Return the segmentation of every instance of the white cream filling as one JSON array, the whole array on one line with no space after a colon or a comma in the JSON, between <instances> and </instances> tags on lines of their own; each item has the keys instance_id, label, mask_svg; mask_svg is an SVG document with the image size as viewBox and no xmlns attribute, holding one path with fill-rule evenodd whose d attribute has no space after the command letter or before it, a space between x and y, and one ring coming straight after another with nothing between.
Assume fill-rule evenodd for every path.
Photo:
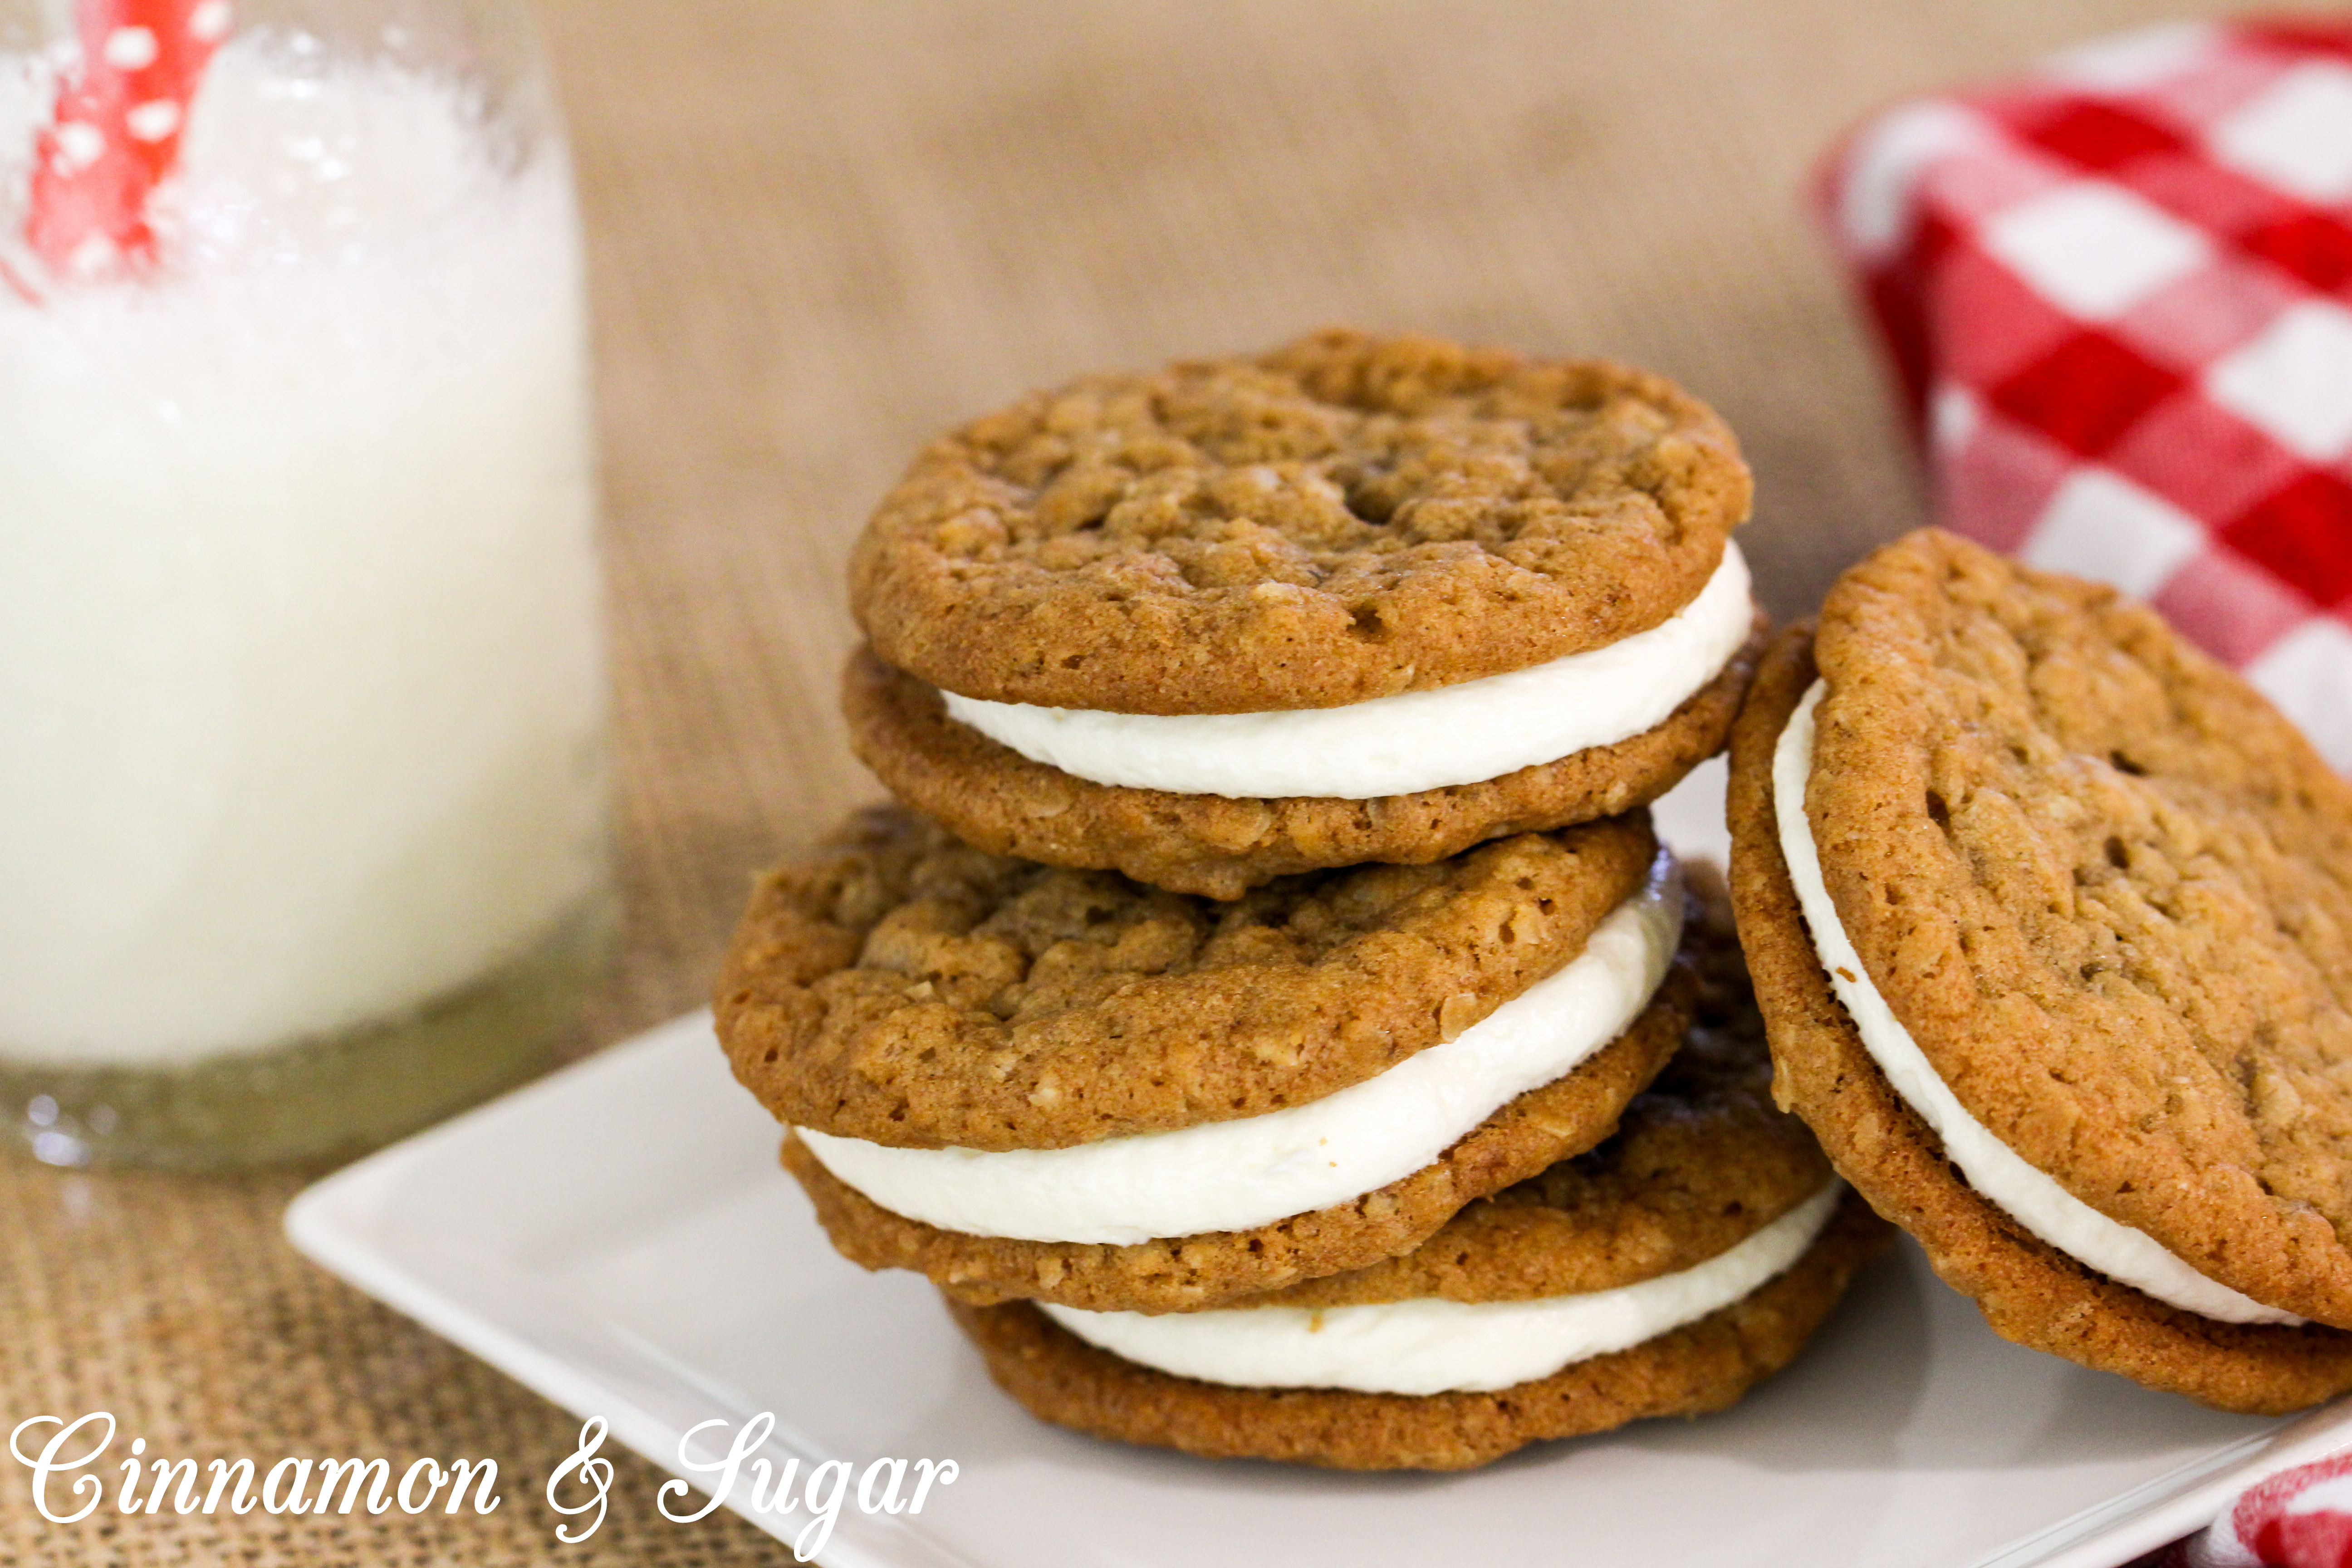
<instances>
[{"instance_id":1,"label":"white cream filling","mask_svg":"<svg viewBox=\"0 0 2352 1568\"><path fill-rule=\"evenodd\" d=\"M1073 1334L1127 1360L1181 1376L1236 1386L1332 1388L1404 1394L1494 1391L1548 1376L1574 1363L1621 1351L1688 1324L1752 1293L1794 1264L1826 1225L1844 1187L1835 1182L1725 1252L1690 1268L1614 1289L1515 1301L1465 1303L1433 1298L1322 1309L1267 1307L1155 1315L1087 1311L1041 1302L1044 1310Z\"/></svg>"},{"instance_id":2,"label":"white cream filling","mask_svg":"<svg viewBox=\"0 0 2352 1568\"><path fill-rule=\"evenodd\" d=\"M1643 887L1601 921L1577 957L1451 1040L1423 1049L1373 1078L1306 1103L1261 1115L1050 1150L992 1152L896 1148L799 1128L799 1136L831 1173L883 1207L944 1228L978 1236L1119 1245L1204 1233L1248 1229L1348 1201L1420 1171L1515 1097L1559 1078L1626 1030L1661 983L1680 939L1682 899L1672 857L1661 851Z\"/></svg>"},{"instance_id":3,"label":"white cream filling","mask_svg":"<svg viewBox=\"0 0 2352 1568\"><path fill-rule=\"evenodd\" d=\"M1927 1121L1973 1188L2036 1237L2091 1268L2160 1300L2210 1319L2231 1322L2295 1324L2305 1320L2252 1300L2204 1276L2147 1235L2099 1213L2018 1155L1963 1108L1869 978L1826 889L1805 803L1814 752L1815 711L1826 688L1818 679L1801 701L1777 742L1772 770L1778 831L1785 859L1815 947L1836 994L1853 1019L1864 1048L1902 1099Z\"/></svg>"},{"instance_id":4,"label":"white cream filling","mask_svg":"<svg viewBox=\"0 0 2352 1568\"><path fill-rule=\"evenodd\" d=\"M950 715L1029 759L1098 784L1234 797L1373 798L1481 782L1628 738L1658 725L1718 673L1751 633L1749 574L1737 546L1727 542L1721 563L1699 595L1664 623L1612 644L1505 674L1337 707L1231 714L1144 715L1001 703L943 692Z\"/></svg>"}]
</instances>

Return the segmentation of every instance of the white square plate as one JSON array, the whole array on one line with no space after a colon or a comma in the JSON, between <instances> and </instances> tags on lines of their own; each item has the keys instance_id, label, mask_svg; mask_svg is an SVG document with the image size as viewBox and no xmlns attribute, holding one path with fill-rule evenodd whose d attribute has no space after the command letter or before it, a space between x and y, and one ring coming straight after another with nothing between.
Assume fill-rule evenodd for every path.
<instances>
[{"instance_id":1,"label":"white square plate","mask_svg":"<svg viewBox=\"0 0 2352 1568\"><path fill-rule=\"evenodd\" d=\"M683 1018L353 1165L303 1193L287 1217L294 1243L331 1270L582 1416L607 1417L614 1438L675 1473L688 1428L774 1413L771 1461L933 1458L961 1466L918 1518L842 1513L824 1559L840 1568L1168 1568L1424 1567L1433 1562L1822 1568L2106 1568L2202 1524L2239 1486L2352 1440L2352 1409L2334 1407L2294 1424L2223 1415L2000 1341L1908 1245L1870 1268L1803 1357L1731 1411L1693 1422L1651 1421L1600 1436L1538 1446L1472 1474L1358 1476L1190 1458L1101 1443L1036 1423L993 1388L924 1281L907 1274L867 1275L835 1255L777 1158L778 1128L731 1079L704 1015ZM740 1483L729 1505L788 1542L808 1517L751 1512Z\"/></svg>"},{"instance_id":2,"label":"white square plate","mask_svg":"<svg viewBox=\"0 0 2352 1568\"><path fill-rule=\"evenodd\" d=\"M907 1274L867 1275L835 1256L776 1157L777 1128L730 1077L705 1016L684 1018L329 1177L299 1198L287 1220L295 1243L323 1265L582 1416L605 1415L615 1439L675 1472L685 1431L717 1416L735 1430L760 1410L776 1414L771 1458L953 1458L961 1472L916 1519L843 1513L824 1558L845 1568L926 1565L1286 1568L1318 1563L1423 1568L1468 1551L1483 1564L1870 1565L2105 1566L2202 1523L2237 1485L2342 1442L2336 1411L2294 1426L2221 1415L1999 1341L1909 1247L1872 1268L1801 1361L1727 1414L1541 1446L1469 1475L1361 1477L1207 1461L1100 1443L1036 1424L991 1386L927 1285ZM787 1541L808 1521L745 1511Z\"/></svg>"}]
</instances>

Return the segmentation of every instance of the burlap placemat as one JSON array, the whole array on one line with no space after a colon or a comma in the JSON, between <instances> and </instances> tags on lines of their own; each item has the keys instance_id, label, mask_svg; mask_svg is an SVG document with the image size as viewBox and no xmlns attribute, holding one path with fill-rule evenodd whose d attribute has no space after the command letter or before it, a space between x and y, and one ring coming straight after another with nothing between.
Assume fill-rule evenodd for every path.
<instances>
[{"instance_id":1,"label":"burlap placemat","mask_svg":"<svg viewBox=\"0 0 2352 1568\"><path fill-rule=\"evenodd\" d=\"M607 1041L697 1004L750 873L873 792L848 760L829 693L850 633L837 587L845 540L917 441L954 418L1088 367L1264 344L1320 322L1427 329L1550 352L1604 351L1664 369L1715 402L1740 430L1762 482L1748 552L1776 613L1804 611L1842 563L1922 515L1877 377L1830 269L1795 211L1794 189L1827 136L1875 102L2113 28L2207 9L2118 0L545 0L542 9L574 131L596 275L628 936L583 1043ZM578 1430L574 1419L312 1268L278 1239L294 1175L215 1182L68 1173L0 1162L0 1418L110 1409L160 1452L200 1458L302 1454L496 1457L508 1501L490 1517L121 1518L46 1526L12 1463L0 1475L0 1563L277 1564L742 1563L788 1555L729 1515L681 1528L654 1514L655 1470L625 1459L609 1521L588 1546L559 1549L540 1486Z\"/></svg>"}]
</instances>

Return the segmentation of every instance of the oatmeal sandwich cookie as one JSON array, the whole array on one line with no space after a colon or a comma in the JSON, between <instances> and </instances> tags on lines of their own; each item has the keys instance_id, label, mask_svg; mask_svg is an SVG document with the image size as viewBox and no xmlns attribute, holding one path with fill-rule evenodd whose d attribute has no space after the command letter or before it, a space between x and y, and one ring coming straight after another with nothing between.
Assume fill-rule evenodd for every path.
<instances>
[{"instance_id":1,"label":"oatmeal sandwich cookie","mask_svg":"<svg viewBox=\"0 0 2352 1568\"><path fill-rule=\"evenodd\" d=\"M979 852L900 811L873 813L838 852L773 872L757 890L721 977L718 1026L737 1076L790 1130L783 1156L840 1250L866 1268L908 1267L975 1303L1030 1296L1091 1310L1180 1310L1365 1265L1413 1247L1474 1200L1598 1143L1676 1046L1694 980L1675 961L1684 899L1643 815L1500 840L1428 867L1374 866L1285 878L1229 903Z\"/></svg>"},{"instance_id":2,"label":"oatmeal sandwich cookie","mask_svg":"<svg viewBox=\"0 0 2352 1568\"><path fill-rule=\"evenodd\" d=\"M988 1308L950 1303L1001 1385L1038 1416L1102 1436L1221 1457L1256 1457L1351 1468L1461 1468L1485 1463L1529 1442L1604 1430L1640 1417L1718 1410L1793 1358L1840 1297L1854 1270L1892 1232L1834 1177L1803 1124L1771 1107L1769 1065L1720 902L1700 940L1711 984L1688 1042L1600 1148L1471 1205L1416 1249L1370 1267L1195 1312L1150 1316L1020 1302Z\"/></svg>"},{"instance_id":3,"label":"oatmeal sandwich cookie","mask_svg":"<svg viewBox=\"0 0 2352 1568\"><path fill-rule=\"evenodd\" d=\"M2012 564L1957 537L1927 530L1878 551L1838 581L1813 631L1796 627L1776 643L1736 729L1730 806L1738 919L1769 1025L1781 1100L1809 1121L1845 1179L1921 1242L1937 1268L2011 1340L2231 1410L2284 1413L2352 1386L2352 792L2258 693L2112 590Z\"/></svg>"},{"instance_id":4,"label":"oatmeal sandwich cookie","mask_svg":"<svg viewBox=\"0 0 2352 1568\"><path fill-rule=\"evenodd\" d=\"M1116 869L1152 885L1225 899L1279 875L1371 860L1427 863L1498 836L1601 818L1647 804L1722 745L1762 637L1745 565L1728 536L1748 514L1752 486L1731 433L1712 412L1663 378L1602 362L1544 363L1428 340L1380 341L1335 331L1254 359L1178 363L1156 373L1098 375L1027 399L934 442L871 519L852 559L852 606L871 644L851 660L843 692L854 747L897 795L982 847L1063 866Z\"/></svg>"}]
</instances>

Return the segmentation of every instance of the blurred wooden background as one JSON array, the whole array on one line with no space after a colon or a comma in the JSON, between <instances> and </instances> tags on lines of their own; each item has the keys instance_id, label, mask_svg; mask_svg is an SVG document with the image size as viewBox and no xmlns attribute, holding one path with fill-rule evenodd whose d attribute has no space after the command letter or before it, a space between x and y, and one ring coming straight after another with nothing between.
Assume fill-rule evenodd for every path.
<instances>
[{"instance_id":1,"label":"blurred wooden background","mask_svg":"<svg viewBox=\"0 0 2352 1568\"><path fill-rule=\"evenodd\" d=\"M2084 0L539 0L574 137L593 268L609 535L627 942L584 1045L603 1043L698 1003L750 874L875 792L846 754L830 689L851 636L838 585L846 541L916 444L946 424L1085 369L1264 345L1327 321L1496 340L1538 353L1609 353L1668 372L1716 404L1739 430L1760 478L1759 515L1745 544L1776 614L1803 613L1845 561L1926 514L1873 360L1797 196L1823 144L1858 113L1910 91L2019 67L2056 46L2221 6ZM654 1515L652 1468L625 1462L609 1522L587 1547L557 1548L539 1489L577 1422L308 1267L277 1238L293 1176L210 1182L69 1174L0 1165L0 1417L107 1408L170 1455L489 1454L501 1461L508 1504L488 1519L116 1519L45 1527L16 1479L0 1478L0 1561L50 1564L736 1564L789 1556L728 1516L677 1528Z\"/></svg>"}]
</instances>

